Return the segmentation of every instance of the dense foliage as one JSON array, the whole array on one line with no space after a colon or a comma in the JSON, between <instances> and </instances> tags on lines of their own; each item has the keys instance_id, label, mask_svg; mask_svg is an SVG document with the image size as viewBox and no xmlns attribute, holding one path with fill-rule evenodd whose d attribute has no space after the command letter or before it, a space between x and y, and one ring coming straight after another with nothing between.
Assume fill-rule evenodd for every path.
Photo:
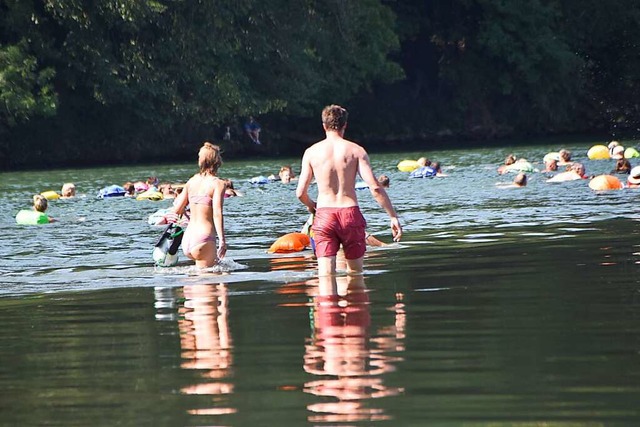
<instances>
[{"instance_id":1,"label":"dense foliage","mask_svg":"<svg viewBox=\"0 0 640 427\"><path fill-rule=\"evenodd\" d=\"M352 110L350 136L374 141L432 140L451 135L469 140L515 134L606 131L621 135L637 127L637 80L639 56L635 45L640 27L640 5L630 0L600 2L593 0L455 0L447 2L427 2L420 0L299 0L116 0L0 0L0 164L7 168L68 164L171 160L193 157L194 147L204 139L219 141L228 125L232 134L226 152L292 153L319 136L318 111L328 103L340 103ZM242 123L250 114L257 117L265 129L264 146L253 146L242 133Z\"/></svg>"}]
</instances>

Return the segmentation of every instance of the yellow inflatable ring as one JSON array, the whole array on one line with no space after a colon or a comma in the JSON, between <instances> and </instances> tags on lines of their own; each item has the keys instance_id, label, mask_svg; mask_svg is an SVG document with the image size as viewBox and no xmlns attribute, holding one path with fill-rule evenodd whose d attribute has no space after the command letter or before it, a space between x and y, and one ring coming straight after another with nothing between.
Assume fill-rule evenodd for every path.
<instances>
[{"instance_id":1,"label":"yellow inflatable ring","mask_svg":"<svg viewBox=\"0 0 640 427\"><path fill-rule=\"evenodd\" d=\"M50 190L51 191L46 191L41 193L41 195L45 197L48 200L56 200L60 198L60 196L57 192Z\"/></svg>"},{"instance_id":2,"label":"yellow inflatable ring","mask_svg":"<svg viewBox=\"0 0 640 427\"><path fill-rule=\"evenodd\" d=\"M403 172L411 172L420 167L419 163L415 160L404 160L400 162L399 162L397 166L398 169Z\"/></svg>"},{"instance_id":3,"label":"yellow inflatable ring","mask_svg":"<svg viewBox=\"0 0 640 427\"><path fill-rule=\"evenodd\" d=\"M303 233L299 233L289 233L282 236L275 241L267 251L269 253L285 253L301 251L307 247L311 246L311 241L309 236Z\"/></svg>"},{"instance_id":4,"label":"yellow inflatable ring","mask_svg":"<svg viewBox=\"0 0 640 427\"><path fill-rule=\"evenodd\" d=\"M615 190L619 190L623 188L623 184L617 177L610 175L600 175L593 178L589 183L589 187L593 190L598 191Z\"/></svg>"},{"instance_id":5,"label":"yellow inflatable ring","mask_svg":"<svg viewBox=\"0 0 640 427\"><path fill-rule=\"evenodd\" d=\"M603 145L594 145L589 149L587 153L587 157L592 160L601 160L610 158L609 150L607 146Z\"/></svg>"},{"instance_id":6,"label":"yellow inflatable ring","mask_svg":"<svg viewBox=\"0 0 640 427\"><path fill-rule=\"evenodd\" d=\"M149 190L139 194L136 198L136 200L146 200L159 201L164 200L164 196L163 196L162 192Z\"/></svg>"}]
</instances>

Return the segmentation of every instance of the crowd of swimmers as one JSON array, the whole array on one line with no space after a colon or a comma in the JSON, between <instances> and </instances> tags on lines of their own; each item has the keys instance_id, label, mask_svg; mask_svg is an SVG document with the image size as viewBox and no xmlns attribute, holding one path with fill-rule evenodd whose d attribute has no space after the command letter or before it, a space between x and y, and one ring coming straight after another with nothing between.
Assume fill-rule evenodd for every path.
<instances>
[{"instance_id":1,"label":"crowd of swimmers","mask_svg":"<svg viewBox=\"0 0 640 427\"><path fill-rule=\"evenodd\" d=\"M356 176L360 176L376 201L390 217L393 240L398 242L402 235L402 227L385 189L390 185L389 175L374 176L364 148L344 138L347 115L346 109L332 104L322 111L322 123L327 137L309 147L303 156L300 176L296 177L290 165L282 166L278 173L265 178L270 182L279 181L286 184L297 181L296 196L315 218L313 225L314 234L321 236L321 243L316 242L315 250L320 274L335 274L335 253L342 245L349 271L361 271L364 248L367 244L378 246L385 244L366 232L366 222L359 209L355 192L357 188ZM243 195L235 189L232 181L218 176L218 170L222 164L219 146L206 141L198 152L198 171L184 184L160 183L158 177L151 177L145 181L129 182L123 184L121 196L138 198L148 192L158 193L162 199L175 199L172 206L163 218L165 223L172 222L184 223L184 217L188 219L182 242L183 253L200 268L214 267L225 255L227 248L224 226L223 205L225 198ZM589 178L583 164L573 160L570 150L563 149L556 153L550 153L543 159L548 182L559 182ZM640 187L640 166L632 167L621 144L612 142L609 146L608 158L617 160L613 173L628 175L626 187ZM527 172L538 172L528 161L510 154L498 169L499 174L516 173L512 186L525 187L528 181ZM414 162L410 161L415 167L410 174L411 178L445 177L441 164L423 157ZM47 198L37 194L33 200L33 209L39 216L47 210ZM76 195L75 185L66 182L59 197L70 198ZM317 200L312 200L308 193L311 182L317 185ZM337 237L342 233L347 240ZM47 222L56 221L47 217Z\"/></svg>"},{"instance_id":2,"label":"crowd of swimmers","mask_svg":"<svg viewBox=\"0 0 640 427\"><path fill-rule=\"evenodd\" d=\"M16 216L16 222L26 224L44 224L54 222L57 220L46 213L49 206L49 199L68 199L76 196L76 188L74 183L64 183L59 194L54 191L48 191L41 194L34 195L32 199L32 210L20 210Z\"/></svg>"},{"instance_id":3,"label":"crowd of swimmers","mask_svg":"<svg viewBox=\"0 0 640 427\"><path fill-rule=\"evenodd\" d=\"M584 164L573 160L571 151L562 149L555 153L550 153L543 158L544 169L538 171L547 175L547 182L560 182L593 178L587 174ZM123 197L136 197L146 192L156 192L162 195L162 199L175 199L182 191L185 184L165 182L161 184L157 177L151 176L145 180L129 181L122 185ZM627 175L624 184L627 188L640 188L640 164L633 167L629 159L624 156L625 148L617 141L612 141L607 146L610 159L616 160L610 175ZM514 154L508 154L496 171L501 175L515 173L514 179L508 184L500 183L501 187L525 187L528 182L527 173L538 172L526 158L519 158ZM33 197L33 211L44 213L48 207L48 200L72 198L76 196L76 187L74 183L64 183L59 193L55 192L47 192ZM432 161L425 157L421 157L416 161L419 167L410 173L410 177L443 177L448 175L442 171L440 162ZM287 184L298 180L291 165L283 165L277 173L271 175L267 178L269 182L279 182ZM224 198L243 196L241 192L235 189L233 181L229 179L222 179L225 186ZM378 175L378 181L383 187L388 188L391 180L387 174ZM374 245L382 247L383 243L374 238L370 240Z\"/></svg>"},{"instance_id":4,"label":"crowd of swimmers","mask_svg":"<svg viewBox=\"0 0 640 427\"><path fill-rule=\"evenodd\" d=\"M544 168L541 172L547 175L546 182L552 183L595 178L591 175L588 175L584 164L573 160L571 151L562 149L556 153L549 153L543 158ZM633 167L629 159L625 157L625 148L617 141L613 141L608 144L608 158L615 160L614 168L607 174L612 175L626 175L626 179L622 179L622 186L629 188L638 188L640 184L640 165ZM528 172L538 172L529 161L523 158L518 158L513 154L508 154L502 165L498 167L497 171L500 175L512 172L517 173L511 186L520 187L526 186ZM631 153L638 153L632 149Z\"/></svg>"},{"instance_id":5,"label":"crowd of swimmers","mask_svg":"<svg viewBox=\"0 0 640 427\"><path fill-rule=\"evenodd\" d=\"M566 149L562 149L556 153L550 153L543 158L544 168L540 172L548 174L548 182L559 182L591 178L587 174L583 164L572 160L572 153ZM167 182L160 184L158 177L152 176L143 181L128 181L120 187L124 190L122 195L126 197L135 197L146 192L156 192L162 194L164 199L173 199L182 191L184 184ZM633 168L629 159L624 157L625 148L616 141L612 141L608 146L611 159L617 160L610 174L617 174L628 175L627 185L632 188L638 185L640 168ZM516 175L512 182L513 186L520 187L527 186L527 172L538 172L526 158L519 158L514 154L507 154L503 164L498 167L497 171L501 176L515 171ZM410 177L443 177L448 175L442 171L440 162L432 161L425 157L421 157L416 161L419 167L410 173ZM268 182L279 182L287 184L298 180L291 165L283 165L277 174L272 174L267 177ZM65 183L59 193L52 192L55 198L72 198L76 196L76 187L74 183ZM225 197L243 196L241 192L235 189L233 181L229 179L223 179L226 185L225 190ZM389 187L390 179L388 175L383 174L378 177L379 183L385 187Z\"/></svg>"}]
</instances>

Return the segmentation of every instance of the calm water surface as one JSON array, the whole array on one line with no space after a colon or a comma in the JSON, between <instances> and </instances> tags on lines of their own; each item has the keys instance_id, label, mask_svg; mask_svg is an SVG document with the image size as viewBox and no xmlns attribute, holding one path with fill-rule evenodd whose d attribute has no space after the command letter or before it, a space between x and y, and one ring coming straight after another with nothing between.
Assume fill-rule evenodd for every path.
<instances>
[{"instance_id":1,"label":"calm water surface","mask_svg":"<svg viewBox=\"0 0 640 427\"><path fill-rule=\"evenodd\" d=\"M499 177L495 169L511 151L534 162L563 146L546 146L370 155L375 172L391 176L390 193L405 228L401 244L368 250L364 278L337 277L338 285L353 290L333 304L318 296L312 251L288 255L267 255L266 250L279 235L300 229L308 214L295 197L295 185L250 186L248 178L277 172L281 164L291 163L298 172L300 159L225 162L220 175L233 179L245 196L226 200L225 209L230 259L223 274L198 274L184 258L176 268L158 269L152 266L151 250L162 229L147 224L148 215L172 203L118 199L96 200L99 188L157 174L163 181L182 182L195 172L194 164L11 173L0 173L0 222L4 231L0 260L0 424L9 426L44 425L218 426L293 425L583 426L640 425L640 189L598 193L589 190L587 181L549 184L542 173L532 173L527 188L501 189L495 183L509 182L514 175ZM58 189L67 181L76 182L80 197L50 202L49 214L61 221L45 226L17 226L13 218L18 210L29 207L33 193ZM424 155L442 162L449 177L414 181L394 167L399 161ZM391 241L387 217L366 191L359 193L369 230L386 243ZM614 161L586 161L586 151L595 141L566 145L591 175L611 171Z\"/></svg>"}]
</instances>

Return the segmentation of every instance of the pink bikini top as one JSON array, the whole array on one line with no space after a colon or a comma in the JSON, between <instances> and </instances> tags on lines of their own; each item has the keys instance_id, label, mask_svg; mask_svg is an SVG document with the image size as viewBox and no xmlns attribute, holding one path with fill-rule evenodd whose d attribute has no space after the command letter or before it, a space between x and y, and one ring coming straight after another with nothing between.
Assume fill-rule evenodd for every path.
<instances>
[{"instance_id":1,"label":"pink bikini top","mask_svg":"<svg viewBox=\"0 0 640 427\"><path fill-rule=\"evenodd\" d=\"M206 195L189 195L189 203L192 204L211 205L213 201L213 200L210 196Z\"/></svg>"}]
</instances>

